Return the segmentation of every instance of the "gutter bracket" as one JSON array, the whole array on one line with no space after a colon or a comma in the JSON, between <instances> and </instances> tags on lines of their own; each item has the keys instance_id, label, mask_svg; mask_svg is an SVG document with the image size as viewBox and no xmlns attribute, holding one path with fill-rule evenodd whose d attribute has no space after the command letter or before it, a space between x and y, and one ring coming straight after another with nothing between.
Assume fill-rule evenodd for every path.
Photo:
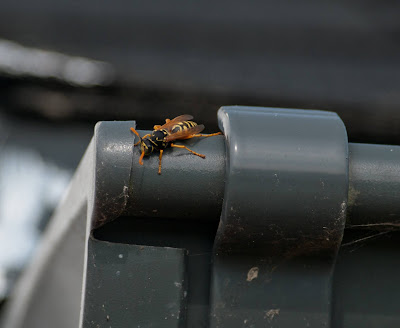
<instances>
[{"instance_id":1,"label":"gutter bracket","mask_svg":"<svg viewBox=\"0 0 400 328\"><path fill-rule=\"evenodd\" d=\"M319 111L230 106L221 108L218 113L219 126L226 136L226 183L222 213L215 241L211 293L211 327L232 327L240 325L244 327L272 326L277 327L330 327L333 316L331 312L332 278L335 261L342 239L346 214L348 186L348 147L347 134L343 123L335 113Z\"/></svg>"}]
</instances>

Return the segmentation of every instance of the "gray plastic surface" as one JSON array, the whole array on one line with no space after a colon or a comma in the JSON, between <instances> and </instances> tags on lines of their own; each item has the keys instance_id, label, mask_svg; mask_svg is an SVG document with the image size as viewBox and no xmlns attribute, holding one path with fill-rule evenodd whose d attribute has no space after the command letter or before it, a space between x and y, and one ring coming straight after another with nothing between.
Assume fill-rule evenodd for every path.
<instances>
[{"instance_id":1,"label":"gray plastic surface","mask_svg":"<svg viewBox=\"0 0 400 328\"><path fill-rule=\"evenodd\" d=\"M211 295L211 327L233 327L241 323L245 326L301 327L318 326L329 327L332 319L331 306L331 283L335 258L341 242L345 223L348 185L348 158L347 135L343 123L336 114L329 112L240 107L222 107L218 116L220 127L227 139L227 173L223 209L214 247L213 279Z\"/></svg>"},{"instance_id":2,"label":"gray plastic surface","mask_svg":"<svg viewBox=\"0 0 400 328\"><path fill-rule=\"evenodd\" d=\"M349 144L350 160L349 210L348 212L347 223L349 227L358 228L365 228L377 230L392 229L397 229L400 225L400 203L399 199L400 187L400 146L361 144Z\"/></svg>"},{"instance_id":3,"label":"gray plastic surface","mask_svg":"<svg viewBox=\"0 0 400 328\"><path fill-rule=\"evenodd\" d=\"M81 316L81 327L106 327L118 325L151 325L165 327L243 327L259 326L288 327L326 326L345 327L375 325L381 323L388 327L398 327L396 288L382 278L400 272L400 264L393 260L395 239L378 244L380 248L347 248L357 236L353 229L345 230L349 240L341 250L335 283L336 298L332 296L332 271L343 232L347 194L349 190L349 227L367 224L372 229L395 228L399 217L398 180L399 147L350 144L350 164L347 163L347 142L344 126L336 114L329 112L242 107L231 107L220 110L219 121L226 137L182 141L190 148L207 156L204 160L181 149L165 150L161 177L157 174L158 154L151 155L139 166L139 150L133 147L134 137L129 129L135 122L102 122L97 125L94 137L77 171L66 196L57 211L32 264L20 282L8 309L4 328L78 327ZM391 306L381 306L385 294L390 296ZM220 217L212 265L213 240ZM358 306L352 311L349 299ZM360 314L369 314L364 320ZM384 290L382 297L377 290Z\"/></svg>"}]
</instances>

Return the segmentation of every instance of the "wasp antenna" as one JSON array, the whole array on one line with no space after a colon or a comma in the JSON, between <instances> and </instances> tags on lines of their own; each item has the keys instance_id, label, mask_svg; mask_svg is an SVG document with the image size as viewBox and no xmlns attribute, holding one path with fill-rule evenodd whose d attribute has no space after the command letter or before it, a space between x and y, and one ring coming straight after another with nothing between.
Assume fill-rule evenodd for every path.
<instances>
[{"instance_id":1,"label":"wasp antenna","mask_svg":"<svg viewBox=\"0 0 400 328\"><path fill-rule=\"evenodd\" d=\"M139 137L139 141L134 144L134 146L138 145L142 140L142 139L137 131L132 127L129 129Z\"/></svg>"},{"instance_id":2,"label":"wasp antenna","mask_svg":"<svg viewBox=\"0 0 400 328\"><path fill-rule=\"evenodd\" d=\"M129 129L134 133L141 139L141 138L138 132L132 127Z\"/></svg>"}]
</instances>

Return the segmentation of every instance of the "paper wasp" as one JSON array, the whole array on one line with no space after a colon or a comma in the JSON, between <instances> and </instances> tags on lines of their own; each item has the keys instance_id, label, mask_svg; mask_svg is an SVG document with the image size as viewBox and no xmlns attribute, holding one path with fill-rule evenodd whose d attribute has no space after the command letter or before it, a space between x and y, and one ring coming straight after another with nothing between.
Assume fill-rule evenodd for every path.
<instances>
[{"instance_id":1,"label":"paper wasp","mask_svg":"<svg viewBox=\"0 0 400 328\"><path fill-rule=\"evenodd\" d=\"M177 140L183 140L198 137L209 137L222 134L221 132L210 134L200 134L203 130L205 128L203 124L199 125L195 122L191 121L194 117L190 115L181 115L171 120L167 119L165 125L155 125L151 134L147 134L141 138L139 134L134 128L130 130L139 137L139 141L133 145L135 146L140 144L141 155L139 159L139 164L143 165L143 157L149 155L157 150L159 151L159 163L158 174L161 174L161 163L164 149L171 147L185 149L193 154L205 159L205 155L200 154L190 149L183 145L177 145L171 142Z\"/></svg>"}]
</instances>

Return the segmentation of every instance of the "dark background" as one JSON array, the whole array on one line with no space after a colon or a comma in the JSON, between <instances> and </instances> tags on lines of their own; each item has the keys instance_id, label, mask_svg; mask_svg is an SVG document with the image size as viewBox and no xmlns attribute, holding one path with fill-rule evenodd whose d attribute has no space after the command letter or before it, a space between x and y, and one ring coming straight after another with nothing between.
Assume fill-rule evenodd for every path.
<instances>
[{"instance_id":1,"label":"dark background","mask_svg":"<svg viewBox=\"0 0 400 328\"><path fill-rule=\"evenodd\" d=\"M216 111L222 105L240 104L245 105L324 109L338 112L346 124L351 141L399 144L400 66L400 4L395 1L354 1L350 2L302 1L254 1L250 3L239 1L204 1L200 2L162 1L143 2L135 1L59 1L42 0L33 2L4 0L0 4L0 37L27 47L49 50L73 56L80 56L109 63L113 75L101 87L81 87L72 85L62 79L40 78L40 74L8 75L1 78L0 106L6 112L24 119L35 118L32 124L47 121L49 126L67 124L71 128L78 122L85 122L90 127L99 120L115 120L136 119L140 128L148 128L166 118L185 113L190 113L212 131L216 128Z\"/></svg>"},{"instance_id":2,"label":"dark background","mask_svg":"<svg viewBox=\"0 0 400 328\"><path fill-rule=\"evenodd\" d=\"M350 142L400 144L400 3L396 1L263 1L143 1L72 1L58 0L20 1L2 0L0 4L0 156L6 157L9 149L22 153L36 154L42 161L72 174L90 141L95 123L102 120L137 120L138 129L149 129L154 125L181 114L192 114L198 122L206 125L206 132L214 132L217 128L216 112L221 105L245 105L321 109L337 112L345 123ZM82 73L86 66L80 66L81 57L87 62L100 63L103 78L94 83L78 82L65 71ZM43 229L55 202L42 213L39 229ZM15 181L21 190L26 186L24 181ZM33 167L26 156L25 169Z\"/></svg>"}]
</instances>

